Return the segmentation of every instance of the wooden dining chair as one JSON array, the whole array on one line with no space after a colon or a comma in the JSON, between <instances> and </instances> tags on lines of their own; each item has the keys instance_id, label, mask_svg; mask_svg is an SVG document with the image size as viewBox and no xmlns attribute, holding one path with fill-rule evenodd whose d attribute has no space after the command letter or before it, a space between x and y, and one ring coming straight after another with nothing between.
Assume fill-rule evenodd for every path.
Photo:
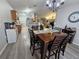
<instances>
[{"instance_id":1,"label":"wooden dining chair","mask_svg":"<svg viewBox=\"0 0 79 59\"><path fill-rule=\"evenodd\" d=\"M61 44L60 51L61 51L63 56L64 56L64 53L66 49L67 44L69 40L69 35L67 33L67 35L64 39Z\"/></svg>"},{"instance_id":2,"label":"wooden dining chair","mask_svg":"<svg viewBox=\"0 0 79 59\"><path fill-rule=\"evenodd\" d=\"M33 31L34 30L30 30L29 28L30 38L30 51L32 47L33 50L32 55L33 56L35 52L35 50L36 50L40 49L41 51L41 41L38 40L40 39L36 37Z\"/></svg>"},{"instance_id":3,"label":"wooden dining chair","mask_svg":"<svg viewBox=\"0 0 79 59\"><path fill-rule=\"evenodd\" d=\"M48 59L53 55L55 55L55 59L59 58L57 59L59 59L60 53L59 55L60 51L60 49L63 39L68 35L64 34L63 35L61 34L57 34L56 36L55 34L54 40L50 42L49 41L48 50L48 56L46 56L47 58ZM51 53L52 53L52 54L51 55Z\"/></svg>"},{"instance_id":4,"label":"wooden dining chair","mask_svg":"<svg viewBox=\"0 0 79 59\"><path fill-rule=\"evenodd\" d=\"M68 29L62 29L62 32L67 33L69 36L68 40L69 38L69 43L73 43L72 42L76 33L76 29L74 30L70 28L66 28Z\"/></svg>"}]
</instances>

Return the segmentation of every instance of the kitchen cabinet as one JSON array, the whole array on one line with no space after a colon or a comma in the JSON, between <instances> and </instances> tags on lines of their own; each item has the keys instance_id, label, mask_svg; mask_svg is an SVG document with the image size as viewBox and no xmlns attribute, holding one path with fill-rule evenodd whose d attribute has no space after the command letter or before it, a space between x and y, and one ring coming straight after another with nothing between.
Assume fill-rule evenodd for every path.
<instances>
[{"instance_id":1,"label":"kitchen cabinet","mask_svg":"<svg viewBox=\"0 0 79 59\"><path fill-rule=\"evenodd\" d=\"M11 10L11 17L14 22L17 18L17 14L16 10Z\"/></svg>"}]
</instances>

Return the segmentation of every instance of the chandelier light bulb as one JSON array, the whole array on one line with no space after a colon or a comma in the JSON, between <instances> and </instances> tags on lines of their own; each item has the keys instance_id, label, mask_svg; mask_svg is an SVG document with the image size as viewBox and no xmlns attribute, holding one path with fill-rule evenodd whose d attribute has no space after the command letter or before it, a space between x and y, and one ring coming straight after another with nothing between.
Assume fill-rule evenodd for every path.
<instances>
[{"instance_id":1,"label":"chandelier light bulb","mask_svg":"<svg viewBox=\"0 0 79 59\"><path fill-rule=\"evenodd\" d=\"M52 7L52 4L50 2L49 7Z\"/></svg>"},{"instance_id":2,"label":"chandelier light bulb","mask_svg":"<svg viewBox=\"0 0 79 59\"><path fill-rule=\"evenodd\" d=\"M59 7L60 5L60 3L57 3L56 7Z\"/></svg>"},{"instance_id":3,"label":"chandelier light bulb","mask_svg":"<svg viewBox=\"0 0 79 59\"><path fill-rule=\"evenodd\" d=\"M48 0L46 2L46 4L50 4L50 1Z\"/></svg>"}]
</instances>

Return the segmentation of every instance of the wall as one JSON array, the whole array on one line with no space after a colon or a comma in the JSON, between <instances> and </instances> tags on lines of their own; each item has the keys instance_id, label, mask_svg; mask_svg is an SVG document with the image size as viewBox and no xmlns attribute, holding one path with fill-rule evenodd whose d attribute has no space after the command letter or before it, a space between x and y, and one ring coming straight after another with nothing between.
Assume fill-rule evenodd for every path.
<instances>
[{"instance_id":1,"label":"wall","mask_svg":"<svg viewBox=\"0 0 79 59\"><path fill-rule=\"evenodd\" d=\"M5 31L4 25L5 20L6 21L10 21L8 20L12 17L10 17L10 13L9 13L12 8L10 7L8 3L4 0L0 0L0 55L2 51L5 46L6 45L7 45L5 33L4 29Z\"/></svg>"},{"instance_id":2,"label":"wall","mask_svg":"<svg viewBox=\"0 0 79 59\"><path fill-rule=\"evenodd\" d=\"M57 17L56 21L55 26L59 27L64 28L66 24L68 27L76 27L77 31L77 32L74 39L73 43L77 45L79 45L79 22L75 23L71 23L68 21L68 17L70 14L71 13L75 11L79 11L79 3L74 3L76 4L72 4L66 5L59 9L57 13Z\"/></svg>"}]
</instances>

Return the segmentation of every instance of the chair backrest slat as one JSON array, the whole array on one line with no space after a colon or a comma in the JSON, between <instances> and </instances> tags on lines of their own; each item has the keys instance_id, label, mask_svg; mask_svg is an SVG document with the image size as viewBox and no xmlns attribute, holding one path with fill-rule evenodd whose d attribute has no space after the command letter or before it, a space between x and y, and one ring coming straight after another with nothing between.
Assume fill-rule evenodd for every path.
<instances>
[{"instance_id":1,"label":"chair backrest slat","mask_svg":"<svg viewBox=\"0 0 79 59\"><path fill-rule=\"evenodd\" d=\"M55 37L53 41L52 42L51 50L53 47L59 48L65 38L66 38L67 34L64 33L63 35L59 34L55 35Z\"/></svg>"}]
</instances>

